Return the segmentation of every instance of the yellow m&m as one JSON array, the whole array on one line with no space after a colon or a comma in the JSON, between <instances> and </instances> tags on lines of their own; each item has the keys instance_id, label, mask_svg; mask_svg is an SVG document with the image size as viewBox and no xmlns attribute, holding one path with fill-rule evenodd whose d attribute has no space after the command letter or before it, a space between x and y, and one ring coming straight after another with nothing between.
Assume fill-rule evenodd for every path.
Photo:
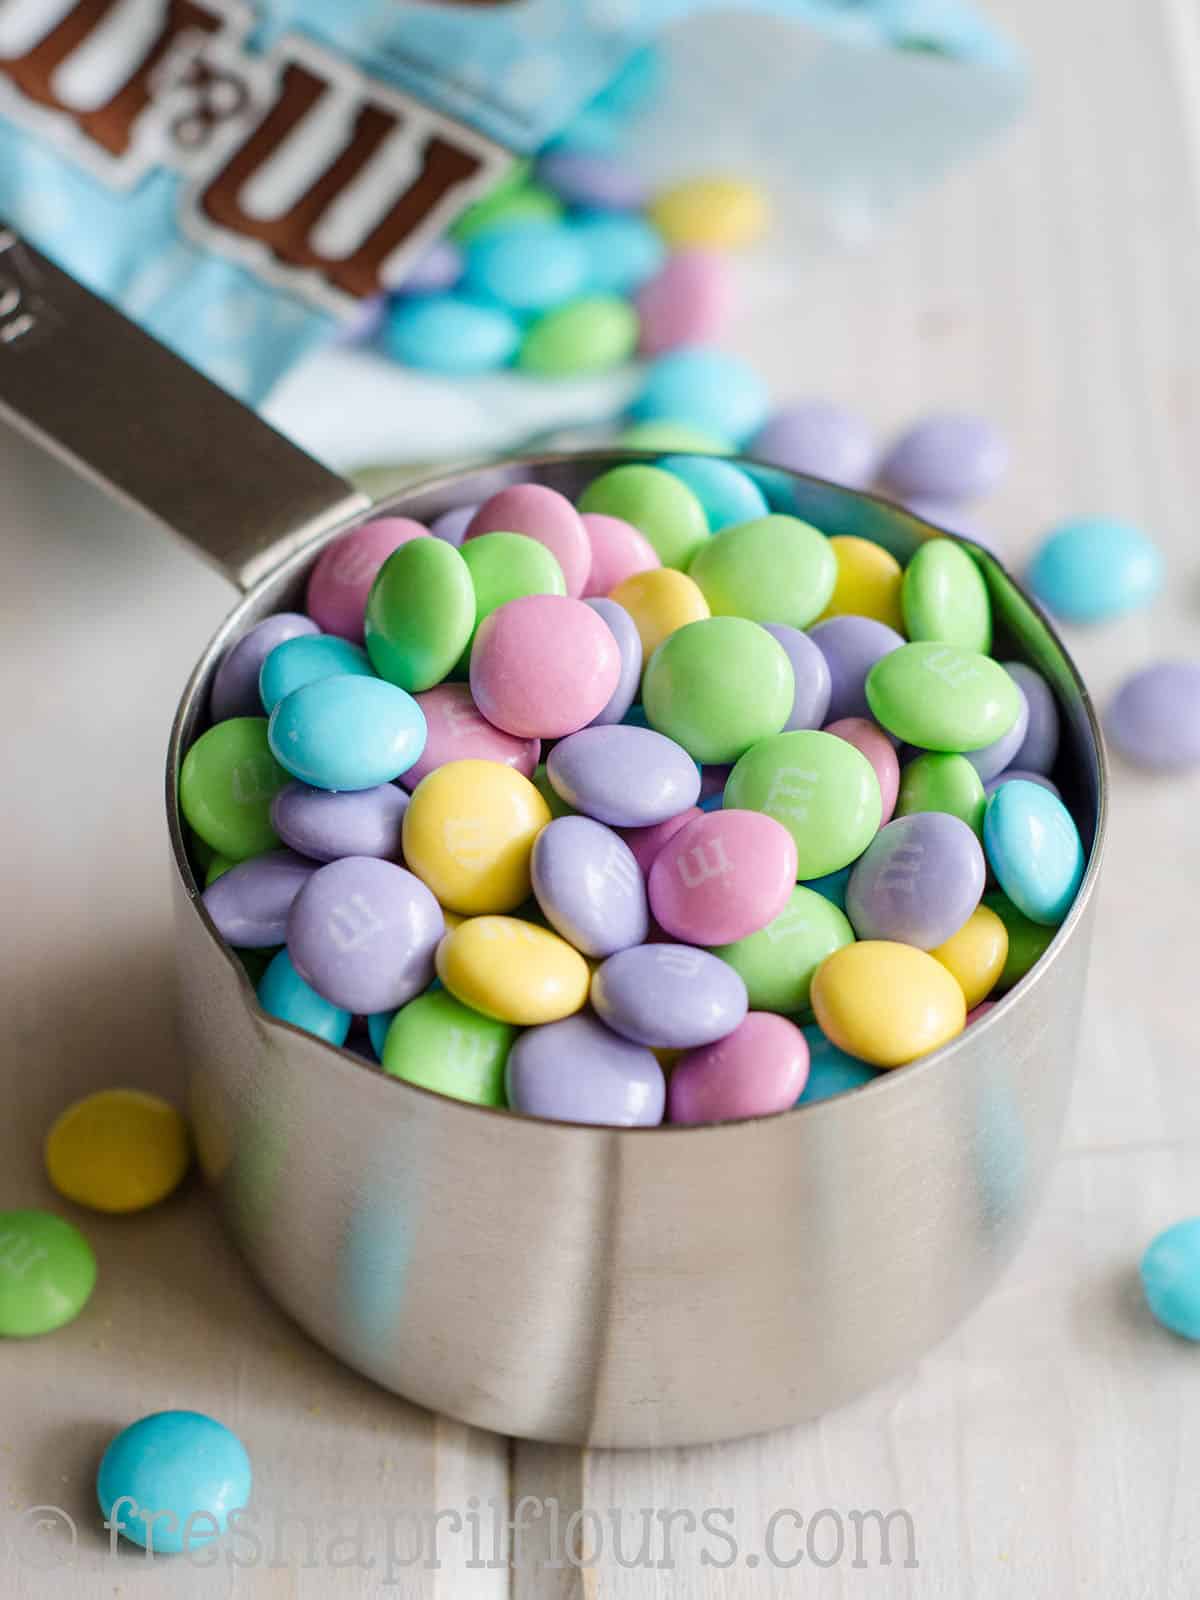
<instances>
[{"instance_id":1,"label":"yellow m&m","mask_svg":"<svg viewBox=\"0 0 1200 1600\"><path fill-rule=\"evenodd\" d=\"M912 946L893 942L867 940L848 945L826 958L812 978L811 1001L820 1029L839 1049L874 1066L888 1068L903 1065L940 1047L963 1031L967 1011L963 992L953 975L931 955Z\"/></svg>"},{"instance_id":2,"label":"yellow m&m","mask_svg":"<svg viewBox=\"0 0 1200 1600\"><path fill-rule=\"evenodd\" d=\"M903 635L904 625L901 604L903 571L898 561L886 550L871 541L854 536L838 535L829 539L829 545L836 558L836 579L832 596L819 621L842 615L864 616L882 622Z\"/></svg>"},{"instance_id":3,"label":"yellow m&m","mask_svg":"<svg viewBox=\"0 0 1200 1600\"><path fill-rule=\"evenodd\" d=\"M730 177L711 176L689 179L664 190L649 207L649 217L672 248L735 248L752 243L763 233L767 222L768 208L763 190L754 183Z\"/></svg>"},{"instance_id":4,"label":"yellow m&m","mask_svg":"<svg viewBox=\"0 0 1200 1600\"><path fill-rule=\"evenodd\" d=\"M929 953L952 974L962 989L967 1009L971 1010L989 995L998 981L1006 963L1009 943L1007 928L996 912L987 906L980 905L958 932Z\"/></svg>"},{"instance_id":5,"label":"yellow m&m","mask_svg":"<svg viewBox=\"0 0 1200 1600\"><path fill-rule=\"evenodd\" d=\"M530 896L531 890L530 864L533 845L539 831L551 820L549 806L532 782L514 769L490 760L465 760L447 763L428 774L416 787L403 821L402 844L406 864L428 885L444 908L467 916L512 911Z\"/></svg>"},{"instance_id":6,"label":"yellow m&m","mask_svg":"<svg viewBox=\"0 0 1200 1600\"><path fill-rule=\"evenodd\" d=\"M529 1027L558 1020L581 1010L587 998L591 973L585 960L574 948L556 934L517 918L488 915L470 919L444 938L438 948L436 960L438 975L446 989L466 1006L500 1021Z\"/></svg>"},{"instance_id":7,"label":"yellow m&m","mask_svg":"<svg viewBox=\"0 0 1200 1600\"><path fill-rule=\"evenodd\" d=\"M188 1168L190 1155L187 1127L179 1111L159 1096L130 1089L109 1089L92 1094L68 1107L53 1124L45 1141L44 1156L49 1179L61 1196L106 1213L126 1213L146 1209L164 1199L180 1184Z\"/></svg>"},{"instance_id":8,"label":"yellow m&m","mask_svg":"<svg viewBox=\"0 0 1200 1600\"><path fill-rule=\"evenodd\" d=\"M655 649L670 635L690 622L707 619L710 615L709 606L697 583L685 574L673 568L661 567L637 573L626 579L612 590L609 598L624 608L633 619L642 643L644 662L648 662Z\"/></svg>"}]
</instances>

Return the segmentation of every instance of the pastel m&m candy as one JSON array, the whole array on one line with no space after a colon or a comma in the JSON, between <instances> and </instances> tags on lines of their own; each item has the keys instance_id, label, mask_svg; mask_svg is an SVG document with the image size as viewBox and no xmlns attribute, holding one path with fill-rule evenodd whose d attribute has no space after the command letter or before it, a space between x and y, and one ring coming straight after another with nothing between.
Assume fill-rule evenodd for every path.
<instances>
[{"instance_id":1,"label":"pastel m&m candy","mask_svg":"<svg viewBox=\"0 0 1200 1600\"><path fill-rule=\"evenodd\" d=\"M837 570L833 592L823 612L825 618L843 615L858 615L872 618L898 631L904 626L901 611L901 590L905 574L897 560L887 550L867 539L843 535L830 538L829 544L836 558Z\"/></svg>"},{"instance_id":2,"label":"pastel m&m candy","mask_svg":"<svg viewBox=\"0 0 1200 1600\"><path fill-rule=\"evenodd\" d=\"M587 728L557 743L546 764L549 778L556 791L576 810L613 827L640 828L663 822L695 804L700 792L701 772L679 744L650 729L624 724Z\"/></svg>"},{"instance_id":3,"label":"pastel m&m candy","mask_svg":"<svg viewBox=\"0 0 1200 1600\"><path fill-rule=\"evenodd\" d=\"M812 1002L818 1024L827 1037L847 1054L877 1067L897 1067L935 1050L960 1034L965 1024L966 1008L962 990L951 974L929 954L910 945L886 941L862 940L833 953L819 968L812 983Z\"/></svg>"},{"instance_id":4,"label":"pastel m&m candy","mask_svg":"<svg viewBox=\"0 0 1200 1600\"><path fill-rule=\"evenodd\" d=\"M832 682L828 663L822 651L809 635L787 624L763 623L762 627L782 646L792 666L794 687L791 711L781 731L818 728L826 722L832 691Z\"/></svg>"},{"instance_id":5,"label":"pastel m&m candy","mask_svg":"<svg viewBox=\"0 0 1200 1600\"><path fill-rule=\"evenodd\" d=\"M1008 933L1004 923L994 910L981 903L954 935L930 952L960 983L968 1010L973 1013L994 989L1003 971L1008 955Z\"/></svg>"},{"instance_id":6,"label":"pastel m&m candy","mask_svg":"<svg viewBox=\"0 0 1200 1600\"><path fill-rule=\"evenodd\" d=\"M406 789L413 790L431 772L453 761L476 760L495 762L508 766L526 777L532 777L540 757L540 739L524 738L504 732L486 719L475 703L468 684L444 683L415 697L426 721L427 734L425 746L418 760L402 774L400 780Z\"/></svg>"},{"instance_id":7,"label":"pastel m&m candy","mask_svg":"<svg viewBox=\"0 0 1200 1600\"><path fill-rule=\"evenodd\" d=\"M617 645L620 658L620 669L616 686L607 703L591 720L591 726L618 723L625 717L638 694L644 661L642 642L633 618L615 600L595 596L585 602L607 625Z\"/></svg>"},{"instance_id":8,"label":"pastel m&m candy","mask_svg":"<svg viewBox=\"0 0 1200 1600\"><path fill-rule=\"evenodd\" d=\"M830 721L852 716L865 717L870 715L865 686L868 675L879 660L905 643L903 636L894 629L876 619L849 615L832 618L817 624L808 636L825 658L830 678L830 691L827 716Z\"/></svg>"},{"instance_id":9,"label":"pastel m&m candy","mask_svg":"<svg viewBox=\"0 0 1200 1600\"><path fill-rule=\"evenodd\" d=\"M1084 852L1076 824L1062 801L1039 784L1016 780L1001 785L990 797L984 819L983 836L987 859L1003 891L1022 913L1036 923L1053 926L1063 921L1083 878Z\"/></svg>"},{"instance_id":10,"label":"pastel m&m candy","mask_svg":"<svg viewBox=\"0 0 1200 1600\"><path fill-rule=\"evenodd\" d=\"M583 592L591 566L591 550L587 534L579 513L566 497L544 485L527 483L513 485L500 491L481 504L466 532L464 544L490 532L510 532L522 534L544 545L555 558L562 572L567 594L576 598Z\"/></svg>"},{"instance_id":11,"label":"pastel m&m candy","mask_svg":"<svg viewBox=\"0 0 1200 1600\"><path fill-rule=\"evenodd\" d=\"M85 1307L96 1283L97 1269L94 1253L83 1234L68 1221L44 1210L0 1210L0 1338L28 1338L50 1332L73 1320Z\"/></svg>"},{"instance_id":12,"label":"pastel m&m candy","mask_svg":"<svg viewBox=\"0 0 1200 1600\"><path fill-rule=\"evenodd\" d=\"M1008 447L998 431L985 419L965 414L947 413L927 416L902 434L887 453L879 467L879 478L886 488L904 497L918 496L952 505L987 494L1001 480L1008 463Z\"/></svg>"},{"instance_id":13,"label":"pastel m&m candy","mask_svg":"<svg viewBox=\"0 0 1200 1600\"><path fill-rule=\"evenodd\" d=\"M1117 750L1131 763L1154 771L1187 771L1200 765L1200 659L1157 662L1132 675L1119 687L1106 712L1106 729Z\"/></svg>"},{"instance_id":14,"label":"pastel m&m candy","mask_svg":"<svg viewBox=\"0 0 1200 1600\"><path fill-rule=\"evenodd\" d=\"M877 453L874 437L862 418L826 401L806 401L773 413L751 442L749 452L756 458L788 469L852 487L865 486L872 474Z\"/></svg>"},{"instance_id":15,"label":"pastel m&m candy","mask_svg":"<svg viewBox=\"0 0 1200 1600\"><path fill-rule=\"evenodd\" d=\"M1157 1235L1145 1252L1140 1263L1141 1282L1148 1306L1157 1320L1172 1332L1190 1340L1200 1340L1200 1218L1189 1218L1173 1225Z\"/></svg>"},{"instance_id":16,"label":"pastel m&m candy","mask_svg":"<svg viewBox=\"0 0 1200 1600\"><path fill-rule=\"evenodd\" d=\"M954 646L928 641L905 644L883 656L868 673L866 684L867 701L874 719L890 732L922 749L961 752L984 748L1009 731L1020 713L1020 691L1001 666L987 656Z\"/></svg>"},{"instance_id":17,"label":"pastel m&m candy","mask_svg":"<svg viewBox=\"0 0 1200 1600\"><path fill-rule=\"evenodd\" d=\"M730 1034L715 1042L685 1054L673 1067L668 1086L668 1121L679 1124L700 1124L767 1115L790 1109L802 1093L808 1073L809 1053L804 1033L786 1018L767 1012L750 1011Z\"/></svg>"},{"instance_id":18,"label":"pastel m&m candy","mask_svg":"<svg viewBox=\"0 0 1200 1600\"><path fill-rule=\"evenodd\" d=\"M743 939L769 924L786 907L796 882L796 847L790 833L777 820L758 812L724 809L696 818L672 837L656 855L648 879L649 902L655 918L665 932L686 943L711 946Z\"/></svg>"},{"instance_id":19,"label":"pastel m&m candy","mask_svg":"<svg viewBox=\"0 0 1200 1600\"><path fill-rule=\"evenodd\" d=\"M752 182L727 175L685 179L663 191L650 206L650 217L672 245L717 248L735 248L755 242L766 226L767 204L763 191Z\"/></svg>"},{"instance_id":20,"label":"pastel m&m candy","mask_svg":"<svg viewBox=\"0 0 1200 1600\"><path fill-rule=\"evenodd\" d=\"M702 592L690 576L668 567L635 573L613 589L609 597L627 612L634 622L641 640L644 660L648 662L659 646L687 624L708 618L711 612Z\"/></svg>"},{"instance_id":21,"label":"pastel m&m candy","mask_svg":"<svg viewBox=\"0 0 1200 1600\"><path fill-rule=\"evenodd\" d=\"M599 513L624 520L639 530L652 546L663 565L684 569L709 535L708 519L699 498L685 482L659 467L632 463L614 467L596 477L586 488L577 503L582 514Z\"/></svg>"},{"instance_id":22,"label":"pastel m&m candy","mask_svg":"<svg viewBox=\"0 0 1200 1600\"><path fill-rule=\"evenodd\" d=\"M215 674L210 698L211 714L214 722L240 717L258 717L262 711L259 684L261 667L267 656L285 640L319 633L318 624L309 617L296 613L277 613L258 622L227 650Z\"/></svg>"},{"instance_id":23,"label":"pastel m&m candy","mask_svg":"<svg viewBox=\"0 0 1200 1600\"><path fill-rule=\"evenodd\" d=\"M716 532L695 554L688 571L702 592L713 615L734 615L762 622L781 622L803 629L823 612L833 593L836 576L836 558L826 537L798 518L782 515L769 515Z\"/></svg>"},{"instance_id":24,"label":"pastel m&m candy","mask_svg":"<svg viewBox=\"0 0 1200 1600\"><path fill-rule=\"evenodd\" d=\"M279 645L264 660L260 673L259 689L262 708L268 715L280 701L296 689L323 678L342 675L374 677L374 671L364 650L346 639L330 634L295 637Z\"/></svg>"},{"instance_id":25,"label":"pastel m&m candy","mask_svg":"<svg viewBox=\"0 0 1200 1600\"><path fill-rule=\"evenodd\" d=\"M353 790L370 788L397 778L417 760L423 750L426 734L424 718L414 698L395 685L375 677L340 675L312 681L286 695L273 709L268 728L268 745L278 764L296 778L314 787L332 790Z\"/></svg>"},{"instance_id":26,"label":"pastel m&m candy","mask_svg":"<svg viewBox=\"0 0 1200 1600\"><path fill-rule=\"evenodd\" d=\"M650 1050L613 1032L587 1011L528 1030L521 1035L510 1052L506 1069L508 1104L516 1111L553 1120L615 1126L654 1126L662 1121L665 1098L664 1072Z\"/></svg>"},{"instance_id":27,"label":"pastel m&m candy","mask_svg":"<svg viewBox=\"0 0 1200 1600\"><path fill-rule=\"evenodd\" d=\"M828 955L854 941L854 931L839 905L810 887L800 884L792 890L782 911L760 930L714 950L745 982L751 1008L787 1014L802 1012L809 1004L812 977Z\"/></svg>"},{"instance_id":28,"label":"pastel m&m candy","mask_svg":"<svg viewBox=\"0 0 1200 1600\"><path fill-rule=\"evenodd\" d=\"M924 753L908 762L901 773L895 813L898 818L922 812L943 812L957 817L971 827L977 836L981 836L986 800L984 785L976 769L965 756L951 753Z\"/></svg>"},{"instance_id":29,"label":"pastel m&m candy","mask_svg":"<svg viewBox=\"0 0 1200 1600\"><path fill-rule=\"evenodd\" d=\"M447 990L438 988L419 995L398 1010L391 1018L377 1051L384 1073L437 1092L481 1105L504 1106L504 1076L506 1061L517 1031L513 1025L487 1016L466 1005Z\"/></svg>"},{"instance_id":30,"label":"pastel m&m candy","mask_svg":"<svg viewBox=\"0 0 1200 1600\"><path fill-rule=\"evenodd\" d=\"M983 852L975 833L960 818L937 812L926 812L898 819L880 830L851 871L846 898L846 912L860 939L899 942L928 950L942 944L961 929L979 903L987 880Z\"/></svg>"},{"instance_id":31,"label":"pastel m&m candy","mask_svg":"<svg viewBox=\"0 0 1200 1600\"><path fill-rule=\"evenodd\" d=\"M717 957L699 949L677 944L640 945L609 957L592 976L591 1003L600 1020L627 1039L654 1048L692 1048L726 1036L740 1023L747 1010L746 986L739 975Z\"/></svg>"},{"instance_id":32,"label":"pastel m&m candy","mask_svg":"<svg viewBox=\"0 0 1200 1600\"><path fill-rule=\"evenodd\" d=\"M598 512L589 512L580 517L589 541L591 560L588 577L583 592L586 597L605 597L629 576L661 565L657 552L645 537L629 522L622 518Z\"/></svg>"},{"instance_id":33,"label":"pastel m&m candy","mask_svg":"<svg viewBox=\"0 0 1200 1600\"><path fill-rule=\"evenodd\" d=\"M660 644L646 664L642 698L650 725L677 742L702 764L732 763L760 739L781 732L795 703L795 678L787 651L759 624L739 617L722 616L699 620L680 627Z\"/></svg>"},{"instance_id":34,"label":"pastel m&m candy","mask_svg":"<svg viewBox=\"0 0 1200 1600\"><path fill-rule=\"evenodd\" d=\"M258 855L279 843L270 819L273 796L288 782L288 773L276 759L269 745L267 719L256 717L232 717L209 728L188 750L181 767L179 793L181 810L192 828L213 850L234 862Z\"/></svg>"},{"instance_id":35,"label":"pastel m&m candy","mask_svg":"<svg viewBox=\"0 0 1200 1600\"><path fill-rule=\"evenodd\" d=\"M412 519L400 517L382 517L363 524L330 543L319 558L310 575L306 591L306 608L313 621L326 633L340 636L352 642L361 643L364 636L364 615L368 594L380 567L395 550L412 539L428 535L429 530Z\"/></svg>"},{"instance_id":36,"label":"pastel m&m candy","mask_svg":"<svg viewBox=\"0 0 1200 1600\"><path fill-rule=\"evenodd\" d=\"M733 307L733 286L725 258L715 250L685 249L672 253L658 273L642 285L635 299L639 318L639 346L643 354L653 356L681 346L707 343L720 334L728 321Z\"/></svg>"},{"instance_id":37,"label":"pastel m&m candy","mask_svg":"<svg viewBox=\"0 0 1200 1600\"><path fill-rule=\"evenodd\" d=\"M316 869L316 863L288 850L270 851L240 863L232 863L207 883L202 900L220 935L235 948L273 948L285 942L287 919L294 899Z\"/></svg>"},{"instance_id":38,"label":"pastel m&m candy","mask_svg":"<svg viewBox=\"0 0 1200 1600\"><path fill-rule=\"evenodd\" d=\"M590 971L582 956L558 935L513 917L486 915L470 918L446 936L437 949L437 973L447 990L474 1010L502 1022L531 1026L558 1020L580 1010L587 1000Z\"/></svg>"},{"instance_id":39,"label":"pastel m&m candy","mask_svg":"<svg viewBox=\"0 0 1200 1600\"><path fill-rule=\"evenodd\" d=\"M903 627L910 640L934 640L985 653L991 649L992 625L990 598L983 577L971 556L953 540L942 538L927 540L915 553L904 571L900 597L903 609Z\"/></svg>"},{"instance_id":40,"label":"pastel m&m candy","mask_svg":"<svg viewBox=\"0 0 1200 1600\"><path fill-rule=\"evenodd\" d=\"M476 621L476 597L468 567L457 550L443 539L412 540L387 557L368 594L364 627L367 652L376 671L384 679L410 692L424 691L440 681L457 662L469 640Z\"/></svg>"},{"instance_id":41,"label":"pastel m&m candy","mask_svg":"<svg viewBox=\"0 0 1200 1600\"><path fill-rule=\"evenodd\" d=\"M147 1550L170 1555L198 1549L222 1536L232 1513L244 1509L250 1497L253 1470L243 1444L228 1428L202 1413L178 1410L150 1414L120 1431L106 1447L97 1476L97 1498L107 1526Z\"/></svg>"},{"instance_id":42,"label":"pastel m&m candy","mask_svg":"<svg viewBox=\"0 0 1200 1600\"><path fill-rule=\"evenodd\" d=\"M533 783L514 769L491 761L466 759L447 763L425 777L414 792L403 822L403 850L407 866L429 886L442 906L466 915L512 911L528 899L531 889L530 867L534 840L550 819L550 809Z\"/></svg>"},{"instance_id":43,"label":"pastel m&m candy","mask_svg":"<svg viewBox=\"0 0 1200 1600\"><path fill-rule=\"evenodd\" d=\"M1097 623L1145 606L1162 586L1164 566L1160 553L1141 529L1115 520L1084 518L1062 524L1050 532L1039 545L1028 568L1028 583L1035 596L1054 615L1072 623Z\"/></svg>"},{"instance_id":44,"label":"pastel m&m candy","mask_svg":"<svg viewBox=\"0 0 1200 1600\"><path fill-rule=\"evenodd\" d=\"M621 655L611 629L585 602L560 596L534 595L511 601L482 621L472 648L470 670L471 692L488 722L519 738L558 738L583 728L605 708L617 687L621 672Z\"/></svg>"},{"instance_id":45,"label":"pastel m&m candy","mask_svg":"<svg viewBox=\"0 0 1200 1600\"><path fill-rule=\"evenodd\" d=\"M390 782L357 791L327 791L293 781L275 795L271 808L271 820L281 840L310 863L331 861L343 856L373 856L394 860L400 857L402 821L409 801L405 791Z\"/></svg>"},{"instance_id":46,"label":"pastel m&m candy","mask_svg":"<svg viewBox=\"0 0 1200 1600\"><path fill-rule=\"evenodd\" d=\"M881 825L890 821L895 808L900 782L900 769L894 746L891 741L874 722L864 718L846 718L826 725L823 731L845 740L861 752L871 764L880 787L881 803Z\"/></svg>"},{"instance_id":47,"label":"pastel m&m candy","mask_svg":"<svg viewBox=\"0 0 1200 1600\"><path fill-rule=\"evenodd\" d=\"M161 1097L138 1090L121 1088L98 1091L74 1103L58 1116L46 1137L44 1155L48 1176L55 1189L67 1199L99 1211L117 1214L141 1210L159 1203L177 1188L187 1171L191 1158L186 1122L177 1109Z\"/></svg>"},{"instance_id":48,"label":"pastel m&m candy","mask_svg":"<svg viewBox=\"0 0 1200 1600\"><path fill-rule=\"evenodd\" d=\"M646 889L638 863L630 847L613 831L587 816L565 816L550 822L535 840L531 866L533 888L537 901L552 926L585 956L600 958L645 941L649 924Z\"/></svg>"},{"instance_id":49,"label":"pastel m&m candy","mask_svg":"<svg viewBox=\"0 0 1200 1600\"><path fill-rule=\"evenodd\" d=\"M344 1044L348 1036L352 1020L351 1012L334 1004L321 995L299 975L286 948L278 951L266 968L257 984L257 995L260 1006L268 1014L336 1045Z\"/></svg>"}]
</instances>

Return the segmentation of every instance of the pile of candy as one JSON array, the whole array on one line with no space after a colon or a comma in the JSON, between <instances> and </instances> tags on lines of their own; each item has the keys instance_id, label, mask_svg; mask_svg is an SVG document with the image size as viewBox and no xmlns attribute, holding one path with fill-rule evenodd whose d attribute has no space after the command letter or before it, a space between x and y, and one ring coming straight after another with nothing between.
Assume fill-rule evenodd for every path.
<instances>
[{"instance_id":1,"label":"pile of candy","mask_svg":"<svg viewBox=\"0 0 1200 1600\"><path fill-rule=\"evenodd\" d=\"M1028 665L994 661L989 594L973 559L952 540L931 539L903 569L883 548L773 513L753 475L717 458L671 456L603 471L573 504L548 486L524 482L424 526L384 517L346 534L325 549L309 577L306 612L269 616L232 645L213 678L212 724L185 756L179 798L206 868L205 905L221 935L248 958L266 1011L342 1045L359 1017L386 1072L461 1098L561 1120L614 1124L712 1121L781 1111L937 1049L1030 968L1068 911L1083 874L1081 837L1051 778L1060 739L1054 695Z\"/></svg>"}]
</instances>

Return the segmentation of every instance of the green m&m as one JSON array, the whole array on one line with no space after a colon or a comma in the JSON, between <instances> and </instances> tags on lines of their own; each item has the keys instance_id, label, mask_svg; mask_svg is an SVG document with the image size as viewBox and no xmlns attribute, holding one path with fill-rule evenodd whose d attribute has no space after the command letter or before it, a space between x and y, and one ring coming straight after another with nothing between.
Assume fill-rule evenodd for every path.
<instances>
[{"instance_id":1,"label":"green m&m","mask_svg":"<svg viewBox=\"0 0 1200 1600\"><path fill-rule=\"evenodd\" d=\"M777 513L721 529L700 546L687 571L701 590L714 616L730 615L806 628L824 611L832 595L837 577L837 559L828 539L816 529L797 518Z\"/></svg>"},{"instance_id":2,"label":"green m&m","mask_svg":"<svg viewBox=\"0 0 1200 1600\"><path fill-rule=\"evenodd\" d=\"M735 444L692 424L657 418L640 419L628 425L617 436L613 443L617 448L633 450L684 452L711 454L736 454Z\"/></svg>"},{"instance_id":3,"label":"green m&m","mask_svg":"<svg viewBox=\"0 0 1200 1600\"><path fill-rule=\"evenodd\" d=\"M632 356L638 339L638 317L630 302L617 295L593 295L570 301L546 312L529 327L518 350L516 364L521 370L546 376L563 377L610 370Z\"/></svg>"},{"instance_id":4,"label":"green m&m","mask_svg":"<svg viewBox=\"0 0 1200 1600\"><path fill-rule=\"evenodd\" d=\"M863 852L880 828L883 798L873 766L857 748L837 736L820 731L800 729L760 740L738 760L728 778L724 794L724 806L765 812L790 830L797 847L797 874L800 879L816 879L850 864Z\"/></svg>"},{"instance_id":5,"label":"green m&m","mask_svg":"<svg viewBox=\"0 0 1200 1600\"><path fill-rule=\"evenodd\" d=\"M960 818L981 838L986 801L983 783L974 766L962 755L951 753L926 753L915 758L902 769L895 814L900 817L922 812L945 812Z\"/></svg>"},{"instance_id":6,"label":"green m&m","mask_svg":"<svg viewBox=\"0 0 1200 1600\"><path fill-rule=\"evenodd\" d=\"M781 732L790 715L795 691L793 667L782 645L758 623L735 617L715 617L689 623L672 633L654 652L644 671L642 698L649 725L681 745L701 764L733 763L758 740Z\"/></svg>"},{"instance_id":7,"label":"green m&m","mask_svg":"<svg viewBox=\"0 0 1200 1600\"><path fill-rule=\"evenodd\" d=\"M999 663L980 653L937 642L927 641L906 644L882 657L872 668L866 679L866 696L872 715L888 732L925 750L958 753L979 749L994 742L1010 730L1019 715L1020 693L1014 680Z\"/></svg>"},{"instance_id":8,"label":"green m&m","mask_svg":"<svg viewBox=\"0 0 1200 1600\"><path fill-rule=\"evenodd\" d=\"M276 847L279 841L271 822L271 801L290 778L269 750L266 717L234 717L213 725L189 748L180 770L180 806L191 828L216 853L236 863Z\"/></svg>"},{"instance_id":9,"label":"green m&m","mask_svg":"<svg viewBox=\"0 0 1200 1600\"><path fill-rule=\"evenodd\" d=\"M585 490L578 502L580 513L601 513L628 521L645 536L665 566L685 570L697 551L709 538L708 518L700 501L692 489L670 473L654 466L633 463L615 467L597 477Z\"/></svg>"},{"instance_id":10,"label":"green m&m","mask_svg":"<svg viewBox=\"0 0 1200 1600\"><path fill-rule=\"evenodd\" d=\"M565 579L559 561L544 543L519 533L496 531L465 541L460 550L469 571L475 595L476 615L472 636L484 618L510 600L534 594L566 595Z\"/></svg>"},{"instance_id":11,"label":"green m&m","mask_svg":"<svg viewBox=\"0 0 1200 1600\"><path fill-rule=\"evenodd\" d=\"M383 1044L382 1065L385 1072L441 1094L491 1107L506 1105L504 1078L508 1053L518 1029L469 1008L443 988L425 992L399 1010L390 1025Z\"/></svg>"},{"instance_id":12,"label":"green m&m","mask_svg":"<svg viewBox=\"0 0 1200 1600\"><path fill-rule=\"evenodd\" d=\"M938 641L987 654L991 647L992 624L990 599L983 576L969 554L951 539L942 537L929 540L914 553L905 570L901 590L901 605L906 634L911 641Z\"/></svg>"},{"instance_id":13,"label":"green m&m","mask_svg":"<svg viewBox=\"0 0 1200 1600\"><path fill-rule=\"evenodd\" d=\"M77 1317L91 1295L97 1276L96 1260L87 1239L71 1223L54 1214L38 1210L0 1211L0 1337L31 1337L54 1330Z\"/></svg>"},{"instance_id":14,"label":"green m&m","mask_svg":"<svg viewBox=\"0 0 1200 1600\"><path fill-rule=\"evenodd\" d=\"M1008 935L1008 951L1005 964L995 986L995 994L1006 993L1032 968L1045 952L1057 931L1056 927L1037 924L1023 914L1001 890L984 893L982 903L996 913L1005 925Z\"/></svg>"},{"instance_id":15,"label":"green m&m","mask_svg":"<svg viewBox=\"0 0 1200 1600\"><path fill-rule=\"evenodd\" d=\"M365 615L365 642L370 661L380 677L411 693L429 689L446 677L464 652L476 623L476 596L469 568L457 549L440 538L414 538L394 551L381 566L369 593Z\"/></svg>"},{"instance_id":16,"label":"green m&m","mask_svg":"<svg viewBox=\"0 0 1200 1600\"><path fill-rule=\"evenodd\" d=\"M807 1008L812 977L821 962L835 951L854 942L854 930L842 911L819 893L797 885L783 911L765 927L737 941L714 949L714 953L736 970L745 982L751 1009L793 1014Z\"/></svg>"}]
</instances>

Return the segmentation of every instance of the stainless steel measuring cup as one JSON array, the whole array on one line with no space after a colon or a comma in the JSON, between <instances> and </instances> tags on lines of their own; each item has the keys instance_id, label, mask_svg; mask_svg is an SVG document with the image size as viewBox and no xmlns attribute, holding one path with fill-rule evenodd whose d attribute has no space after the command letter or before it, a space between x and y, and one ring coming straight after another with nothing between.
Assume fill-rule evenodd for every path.
<instances>
[{"instance_id":1,"label":"stainless steel measuring cup","mask_svg":"<svg viewBox=\"0 0 1200 1600\"><path fill-rule=\"evenodd\" d=\"M224 567L244 592L186 685L171 736L165 788L176 908L181 1027L199 1157L232 1233L261 1283L316 1340L380 1384L473 1424L517 1435L597 1445L652 1446L713 1440L774 1427L833 1407L911 1365L982 1297L1020 1243L1054 1158L1070 1084L1104 826L1104 761L1095 717L1076 670L1044 618L991 556L968 544L988 583L1003 649L1036 665L1055 689L1065 726L1058 778L1083 830L1089 865L1074 907L1037 968L966 1034L934 1054L841 1097L770 1118L712 1127L619 1130L550 1123L461 1103L384 1076L356 1057L268 1017L201 907L176 804L180 758L205 723L209 684L224 649L265 614L298 604L308 570L327 541L362 518L366 500L16 241L0 239L0 409L188 538ZM903 558L936 530L885 502L822 482L751 465L775 509L797 513L826 531L873 538ZM422 520L532 475L571 494L620 456L597 452L475 467L401 493L385 509Z\"/></svg>"}]
</instances>

